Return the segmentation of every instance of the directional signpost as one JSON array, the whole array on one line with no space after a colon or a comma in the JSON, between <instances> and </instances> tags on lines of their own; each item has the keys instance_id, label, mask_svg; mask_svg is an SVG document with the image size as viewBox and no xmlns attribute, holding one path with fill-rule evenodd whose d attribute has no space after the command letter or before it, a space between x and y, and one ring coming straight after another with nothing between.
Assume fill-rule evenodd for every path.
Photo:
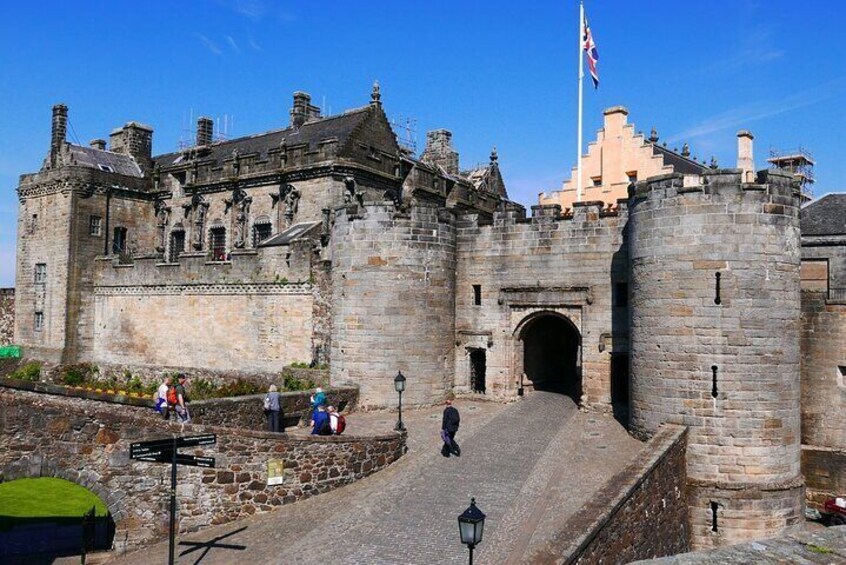
<instances>
[{"instance_id":1,"label":"directional signpost","mask_svg":"<svg viewBox=\"0 0 846 565\"><path fill-rule=\"evenodd\" d=\"M193 456L179 453L178 448L196 447L216 444L217 440L216 434L201 435L133 443L130 446L130 458L141 461L171 464L170 514L169 535L169 565L174 565L175 549L175 526L177 465L183 465L210 468L215 468L215 459L211 457Z\"/></svg>"}]
</instances>

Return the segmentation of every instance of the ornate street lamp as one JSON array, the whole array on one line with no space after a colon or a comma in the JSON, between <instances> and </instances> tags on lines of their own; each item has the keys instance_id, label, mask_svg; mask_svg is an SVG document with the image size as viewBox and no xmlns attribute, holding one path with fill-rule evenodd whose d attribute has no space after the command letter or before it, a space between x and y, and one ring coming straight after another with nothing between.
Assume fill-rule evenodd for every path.
<instances>
[{"instance_id":1,"label":"ornate street lamp","mask_svg":"<svg viewBox=\"0 0 846 565\"><path fill-rule=\"evenodd\" d=\"M475 498L471 498L470 505L458 518L461 542L469 547L469 564L472 565L473 561L473 551L475 546L481 542L483 533L484 523L486 515L475 506Z\"/></svg>"},{"instance_id":2,"label":"ornate street lamp","mask_svg":"<svg viewBox=\"0 0 846 565\"><path fill-rule=\"evenodd\" d=\"M395 389L398 393L399 397L399 414L398 421L395 427L395 430L400 432L405 430L405 427L402 421L402 394L405 389L406 378L404 376L400 371L398 373L394 380Z\"/></svg>"}]
</instances>

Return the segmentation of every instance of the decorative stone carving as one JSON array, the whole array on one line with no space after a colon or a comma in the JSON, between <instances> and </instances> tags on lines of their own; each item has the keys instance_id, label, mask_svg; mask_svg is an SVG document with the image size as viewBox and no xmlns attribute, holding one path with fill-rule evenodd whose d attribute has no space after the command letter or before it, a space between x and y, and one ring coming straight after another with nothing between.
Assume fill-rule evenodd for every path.
<instances>
[{"instance_id":1,"label":"decorative stone carving","mask_svg":"<svg viewBox=\"0 0 846 565\"><path fill-rule=\"evenodd\" d=\"M225 201L227 211L233 206L235 210L232 221L233 245L236 248L244 248L246 245L249 213L252 199L241 187L235 187L232 198Z\"/></svg>"},{"instance_id":2,"label":"decorative stone carving","mask_svg":"<svg viewBox=\"0 0 846 565\"><path fill-rule=\"evenodd\" d=\"M163 253L166 246L166 232L170 217L172 208L166 204L163 200L156 200L154 204L155 214L157 219L158 241L157 239L156 251L159 253Z\"/></svg>"},{"instance_id":3,"label":"decorative stone carving","mask_svg":"<svg viewBox=\"0 0 846 565\"><path fill-rule=\"evenodd\" d=\"M209 203L205 201L202 195L195 192L192 197L190 203L183 204L184 213L186 218L190 218L193 224L192 237L192 247L198 251L203 249L204 234L204 230Z\"/></svg>"},{"instance_id":4,"label":"decorative stone carving","mask_svg":"<svg viewBox=\"0 0 846 565\"><path fill-rule=\"evenodd\" d=\"M350 176L346 176L344 179L344 184L347 192L344 195L344 203L349 204L355 201L358 205L363 206L364 202L364 195L363 191L359 191L354 177Z\"/></svg>"}]
</instances>

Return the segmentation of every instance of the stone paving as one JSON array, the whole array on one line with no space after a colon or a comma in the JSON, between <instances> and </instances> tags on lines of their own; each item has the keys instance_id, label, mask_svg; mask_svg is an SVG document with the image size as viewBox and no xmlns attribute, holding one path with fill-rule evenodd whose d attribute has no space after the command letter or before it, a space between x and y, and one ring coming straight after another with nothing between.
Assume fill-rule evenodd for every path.
<instances>
[{"instance_id":1,"label":"stone paving","mask_svg":"<svg viewBox=\"0 0 846 565\"><path fill-rule=\"evenodd\" d=\"M216 543L245 545L247 549L201 548L179 557L177 562L211 564L236 562L269 563L398 564L467 563L467 549L460 544L456 519L474 496L487 517L484 540L476 551L476 564L521 563L534 545L543 542L553 529L584 503L599 486L630 462L643 447L610 417L579 412L568 398L556 394L535 392L510 405L459 400L455 403L463 418L457 438L462 448L462 457L442 458L439 449L440 407L409 411L403 415L409 430L409 453L391 467L352 485L261 515L179 537L179 541L207 542L220 538ZM352 432L365 428L379 431L395 424L396 414L377 412L351 415L347 429ZM120 559L121 563L166 562L166 542ZM189 548L180 546L177 555Z\"/></svg>"}]
</instances>

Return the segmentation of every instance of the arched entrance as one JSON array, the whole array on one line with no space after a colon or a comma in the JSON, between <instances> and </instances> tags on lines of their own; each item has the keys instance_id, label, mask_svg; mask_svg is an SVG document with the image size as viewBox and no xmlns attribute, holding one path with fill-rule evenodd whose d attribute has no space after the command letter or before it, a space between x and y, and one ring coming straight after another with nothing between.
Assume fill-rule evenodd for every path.
<instances>
[{"instance_id":1,"label":"arched entrance","mask_svg":"<svg viewBox=\"0 0 846 565\"><path fill-rule=\"evenodd\" d=\"M581 341L579 331L569 319L552 312L544 312L536 315L525 322L519 336L523 344L523 371L535 390L557 392L571 397L574 401L579 402L582 393L581 378L580 349Z\"/></svg>"}]
</instances>

